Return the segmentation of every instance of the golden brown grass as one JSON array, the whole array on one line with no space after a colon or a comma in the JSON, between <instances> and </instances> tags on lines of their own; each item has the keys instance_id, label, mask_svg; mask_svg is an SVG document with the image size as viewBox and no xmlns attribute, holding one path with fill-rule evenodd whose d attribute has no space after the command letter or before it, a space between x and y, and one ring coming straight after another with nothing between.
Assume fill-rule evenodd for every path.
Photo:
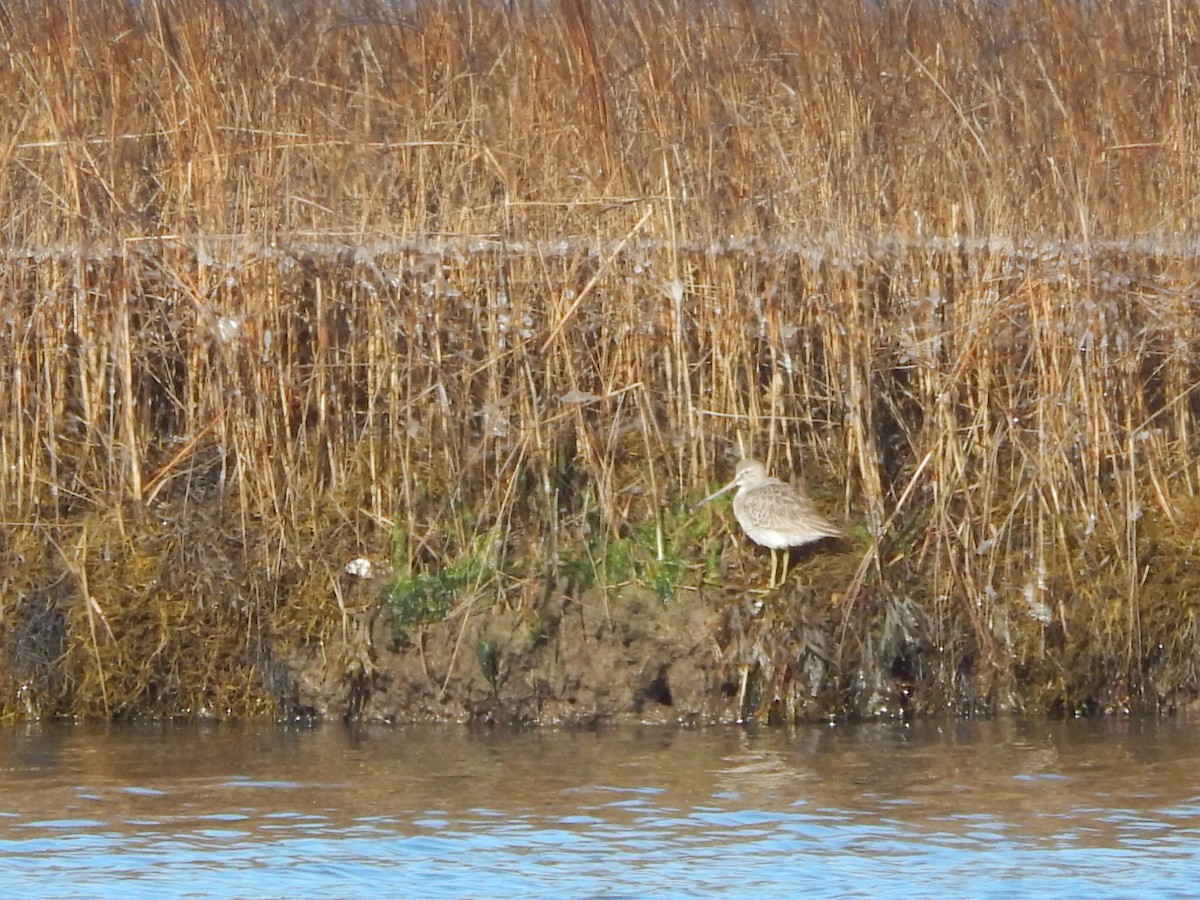
<instances>
[{"instance_id":1,"label":"golden brown grass","mask_svg":"<svg viewBox=\"0 0 1200 900\"><path fill-rule=\"evenodd\" d=\"M673 551L670 511L726 475L739 435L783 471L805 459L810 483L845 483L841 510L861 526L859 575L834 586L844 620L836 638L848 709L857 671L883 671L896 659L956 697L967 680L981 705L1081 706L1118 681L1151 704L1192 686L1196 509L1196 264L1198 9L1167 3L637 4L366 3L297 11L285 4L101 3L0 6L9 55L0 75L0 363L0 510L9 575L0 576L12 710L250 711L271 640L319 641L348 626L338 578L350 555L386 556L397 534L396 570L419 573L482 557L473 582L509 603L531 605L559 580L558 561L582 545L603 570L605 547L649 521L659 562ZM46 675L13 650L59 582L68 584L61 622L37 625L88 702ZM202 509L238 578L203 571L195 528L171 525ZM202 618L241 653L184 639Z\"/></svg>"}]
</instances>

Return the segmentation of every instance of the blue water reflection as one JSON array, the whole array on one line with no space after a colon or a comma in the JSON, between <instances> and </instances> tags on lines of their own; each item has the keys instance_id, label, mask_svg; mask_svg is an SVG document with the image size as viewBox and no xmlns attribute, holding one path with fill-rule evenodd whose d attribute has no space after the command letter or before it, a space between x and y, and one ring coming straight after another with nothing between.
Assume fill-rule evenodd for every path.
<instances>
[{"instance_id":1,"label":"blue water reflection","mask_svg":"<svg viewBox=\"0 0 1200 900\"><path fill-rule=\"evenodd\" d=\"M1187 896L1200 872L1200 774L1193 757L1200 730L1186 721L966 722L872 725L780 731L639 729L594 733L541 732L483 735L452 729L350 731L333 725L305 730L226 726L104 728L47 724L0 730L0 767L6 789L0 807L0 877L5 895L69 897L348 897L362 893L426 897L930 896L1025 897L1032 893L1093 896Z\"/></svg>"}]
</instances>

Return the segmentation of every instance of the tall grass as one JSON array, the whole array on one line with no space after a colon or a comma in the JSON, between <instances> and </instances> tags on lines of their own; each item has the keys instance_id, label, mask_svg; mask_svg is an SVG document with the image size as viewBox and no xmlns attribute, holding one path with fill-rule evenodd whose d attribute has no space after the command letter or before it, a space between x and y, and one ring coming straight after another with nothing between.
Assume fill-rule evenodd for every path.
<instances>
[{"instance_id":1,"label":"tall grass","mask_svg":"<svg viewBox=\"0 0 1200 900\"><path fill-rule=\"evenodd\" d=\"M989 706L1094 703L1114 683L1152 703L1193 684L1196 402L1197 10L1184 3L851 4L351 3L323 8L187 2L11 4L0 9L7 35L0 116L0 507L7 559L26 563L2 581L12 709L50 682L12 654L58 582L71 584L59 624L39 624L79 685L99 684L87 712L156 705L165 710L251 710L281 634L308 643L348 632L338 572L352 550L387 556L407 574L458 567L510 605L534 607L560 582L559 561L582 552L603 577L611 547L655 523L646 551L661 560L679 544L672 512L726 473L740 443L819 486L838 485L840 511L861 527L860 571L834 588L845 621L837 636L846 693L861 670L884 671L896 660ZM200 619L247 650L198 649L180 637ZM237 577L196 557L198 509Z\"/></svg>"}]
</instances>

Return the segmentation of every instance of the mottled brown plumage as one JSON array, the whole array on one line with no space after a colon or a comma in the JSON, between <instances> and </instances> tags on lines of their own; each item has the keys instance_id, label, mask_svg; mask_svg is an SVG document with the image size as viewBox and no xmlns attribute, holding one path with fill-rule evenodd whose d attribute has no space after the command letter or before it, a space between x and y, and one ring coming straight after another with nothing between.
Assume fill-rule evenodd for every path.
<instances>
[{"instance_id":1,"label":"mottled brown plumage","mask_svg":"<svg viewBox=\"0 0 1200 900\"><path fill-rule=\"evenodd\" d=\"M764 464L752 459L743 459L737 465L733 479L726 485L700 502L705 503L733 488L739 488L733 503L734 515L746 534L756 543L771 549L772 557L771 588L776 586L775 579L777 566L776 551L798 547L824 539L842 536L840 530L819 512L802 488L767 475Z\"/></svg>"}]
</instances>

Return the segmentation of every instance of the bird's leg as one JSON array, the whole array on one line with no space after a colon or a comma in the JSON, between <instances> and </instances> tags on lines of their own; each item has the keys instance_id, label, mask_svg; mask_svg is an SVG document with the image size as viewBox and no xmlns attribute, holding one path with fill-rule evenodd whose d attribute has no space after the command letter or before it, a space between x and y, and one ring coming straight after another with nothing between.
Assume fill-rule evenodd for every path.
<instances>
[{"instance_id":1,"label":"bird's leg","mask_svg":"<svg viewBox=\"0 0 1200 900\"><path fill-rule=\"evenodd\" d=\"M771 559L771 571L770 575L769 588L773 590L776 586L777 560L777 551L773 548L770 549Z\"/></svg>"},{"instance_id":2,"label":"bird's leg","mask_svg":"<svg viewBox=\"0 0 1200 900\"><path fill-rule=\"evenodd\" d=\"M791 552L791 548L786 548L782 551L783 555L783 571L780 580L780 587L786 581L790 560Z\"/></svg>"}]
</instances>

